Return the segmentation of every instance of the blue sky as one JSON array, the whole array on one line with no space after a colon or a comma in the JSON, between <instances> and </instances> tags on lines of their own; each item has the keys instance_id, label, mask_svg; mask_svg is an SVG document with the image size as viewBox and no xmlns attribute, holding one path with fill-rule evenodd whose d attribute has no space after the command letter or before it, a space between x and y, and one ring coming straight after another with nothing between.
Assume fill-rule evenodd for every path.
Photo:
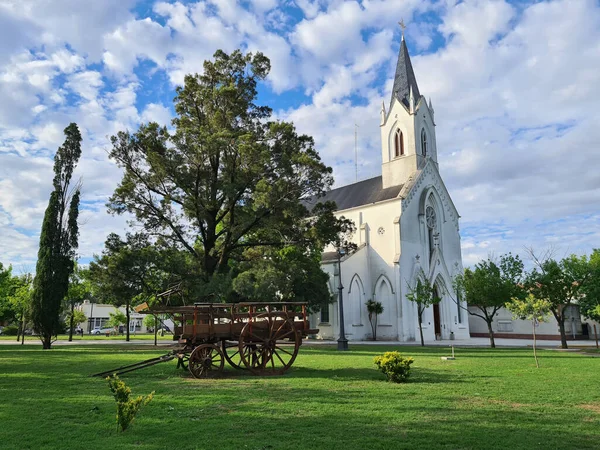
<instances>
[{"instance_id":1,"label":"blue sky","mask_svg":"<svg viewBox=\"0 0 600 450\"><path fill-rule=\"evenodd\" d=\"M277 118L293 121L300 131L314 136L321 157L334 168L337 186L354 182L354 123L359 126L359 179L379 175L381 161L379 115L382 100L388 102L400 39L399 19L406 21L406 37L421 94L432 100L435 111L440 171L460 213L463 256L466 266L490 255L510 251L524 255L525 246L542 251L553 246L558 257L571 252L588 254L600 238L600 151L600 109L600 8L596 0L532 2L427 0L365 0L361 1L277 0L138 1L132 0L3 0L0 7L0 261L28 271L34 267L41 221L51 187L53 154L63 139L62 131L72 120L80 124L84 137L83 155L78 171L84 183L80 254L84 262L100 251L107 233L125 231L125 218L108 216L104 204L120 179L120 171L107 159L108 137L123 129L133 130L146 121L170 122L174 92L186 73L202 71L202 62L219 49L261 51L272 59L272 73L260 89L259 102L271 105Z\"/></svg>"}]
</instances>

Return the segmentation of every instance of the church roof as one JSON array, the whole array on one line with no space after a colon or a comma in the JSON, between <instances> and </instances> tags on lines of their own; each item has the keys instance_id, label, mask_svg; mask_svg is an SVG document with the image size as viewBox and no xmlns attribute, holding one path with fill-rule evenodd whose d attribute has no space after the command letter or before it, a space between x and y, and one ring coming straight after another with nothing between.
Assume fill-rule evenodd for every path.
<instances>
[{"instance_id":1,"label":"church roof","mask_svg":"<svg viewBox=\"0 0 600 450\"><path fill-rule=\"evenodd\" d=\"M303 201L304 206L311 210L314 205L319 202L333 201L336 203L338 211L375 203L391 199L398 197L403 185L394 186L384 189L382 187L382 176L377 177L361 181L328 191L324 196L318 198L312 197Z\"/></svg>"},{"instance_id":2,"label":"church roof","mask_svg":"<svg viewBox=\"0 0 600 450\"><path fill-rule=\"evenodd\" d=\"M416 104L420 96L419 90L417 84L415 75L413 70L405 40L402 38L396 69L394 79L394 83L392 91L392 96L391 101L395 97L407 106L410 105L408 101L409 97L410 87L412 87L413 95Z\"/></svg>"}]
</instances>

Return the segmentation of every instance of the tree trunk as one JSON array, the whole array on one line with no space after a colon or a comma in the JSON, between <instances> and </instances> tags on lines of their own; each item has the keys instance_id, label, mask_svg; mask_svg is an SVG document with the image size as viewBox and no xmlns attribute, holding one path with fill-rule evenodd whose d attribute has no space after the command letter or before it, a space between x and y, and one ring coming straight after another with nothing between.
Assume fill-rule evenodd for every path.
<instances>
[{"instance_id":1,"label":"tree trunk","mask_svg":"<svg viewBox=\"0 0 600 450\"><path fill-rule=\"evenodd\" d=\"M374 341L378 340L377 339L376 336L377 324L378 314L375 314L375 319L374 324L375 322L374 329L373 333L374 335Z\"/></svg>"},{"instance_id":2,"label":"tree trunk","mask_svg":"<svg viewBox=\"0 0 600 450\"><path fill-rule=\"evenodd\" d=\"M492 329L493 316L491 320L486 320L488 327L488 331L490 342L491 349L492 348L496 348L495 343L493 328Z\"/></svg>"},{"instance_id":3,"label":"tree trunk","mask_svg":"<svg viewBox=\"0 0 600 450\"><path fill-rule=\"evenodd\" d=\"M23 321L24 313L23 314L22 312L21 319L19 322L18 328L17 331L17 336L16 341L19 342L21 335L24 335Z\"/></svg>"},{"instance_id":4,"label":"tree trunk","mask_svg":"<svg viewBox=\"0 0 600 450\"><path fill-rule=\"evenodd\" d=\"M71 313L69 329L69 336L68 341L71 342L72 342L73 338L74 320L74 302L71 302Z\"/></svg>"},{"instance_id":5,"label":"tree trunk","mask_svg":"<svg viewBox=\"0 0 600 450\"><path fill-rule=\"evenodd\" d=\"M158 324L158 318L159 317L155 316L155 322L154 320L155 325L154 330L154 345L157 346L157 342Z\"/></svg>"},{"instance_id":6,"label":"tree trunk","mask_svg":"<svg viewBox=\"0 0 600 450\"><path fill-rule=\"evenodd\" d=\"M536 352L536 339L535 324L535 320L532 320L533 330L533 347L534 357L536 365L536 368L539 368L539 365Z\"/></svg>"},{"instance_id":7,"label":"tree trunk","mask_svg":"<svg viewBox=\"0 0 600 450\"><path fill-rule=\"evenodd\" d=\"M52 337L50 334L46 334L42 336L42 345L44 350L49 349L51 349Z\"/></svg>"},{"instance_id":8,"label":"tree trunk","mask_svg":"<svg viewBox=\"0 0 600 450\"><path fill-rule=\"evenodd\" d=\"M25 333L24 335L26 323L25 318L25 314L23 311L21 318L21 331L22 329L21 336L21 345L24 345L24 341Z\"/></svg>"},{"instance_id":9,"label":"tree trunk","mask_svg":"<svg viewBox=\"0 0 600 450\"><path fill-rule=\"evenodd\" d=\"M129 342L130 340L130 315L129 300L127 300L126 305L126 341Z\"/></svg>"},{"instance_id":10,"label":"tree trunk","mask_svg":"<svg viewBox=\"0 0 600 450\"><path fill-rule=\"evenodd\" d=\"M424 341L422 327L422 313L420 310L418 315L419 323L419 327L421 343L421 346L424 346Z\"/></svg>"},{"instance_id":11,"label":"tree trunk","mask_svg":"<svg viewBox=\"0 0 600 450\"><path fill-rule=\"evenodd\" d=\"M564 318L561 313L560 319L558 319L558 323L561 337L561 346L564 350L568 348L565 330L564 319Z\"/></svg>"}]
</instances>

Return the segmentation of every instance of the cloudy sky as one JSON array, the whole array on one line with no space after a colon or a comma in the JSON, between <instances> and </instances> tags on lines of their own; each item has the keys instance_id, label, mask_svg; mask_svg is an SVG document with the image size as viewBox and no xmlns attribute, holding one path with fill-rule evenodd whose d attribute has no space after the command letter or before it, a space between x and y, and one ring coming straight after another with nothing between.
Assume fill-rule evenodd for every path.
<instances>
[{"instance_id":1,"label":"cloudy sky","mask_svg":"<svg viewBox=\"0 0 600 450\"><path fill-rule=\"evenodd\" d=\"M29 269L34 267L42 217L51 187L52 156L63 140L62 130L72 121L78 122L84 136L83 156L78 169L84 183L80 254L84 262L100 251L109 231L124 232L125 218L108 216L104 204L120 179L120 171L107 159L108 136L151 120L166 124L171 119L174 90L186 73L202 71L202 64L216 49L261 51L271 58L273 69L266 83L260 87L260 102L273 106L277 117L293 121L301 132L313 135L323 159L334 168L337 186L354 181L354 124L359 126L359 179L380 175L379 112L382 100L389 101L393 73L400 41L399 18L407 22L406 37L421 94L431 98L436 115L440 170L460 213L464 263L469 265L491 253L522 252L525 245L541 250L553 245L560 256L570 252L587 253L600 244L600 5L596 0L533 2L522 1L386 0L341 1L309 0L208 0L204 1L66 0L0 0L0 261Z\"/></svg>"}]
</instances>

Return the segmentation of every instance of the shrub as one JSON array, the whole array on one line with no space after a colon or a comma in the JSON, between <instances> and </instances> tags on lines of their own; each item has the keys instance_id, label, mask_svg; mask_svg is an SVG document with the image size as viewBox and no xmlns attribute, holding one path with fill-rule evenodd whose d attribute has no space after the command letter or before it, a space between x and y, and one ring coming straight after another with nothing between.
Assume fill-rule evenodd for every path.
<instances>
[{"instance_id":1,"label":"shrub","mask_svg":"<svg viewBox=\"0 0 600 450\"><path fill-rule=\"evenodd\" d=\"M2 333L3 335L12 336L16 336L18 333L18 326L16 325L8 325L3 328Z\"/></svg>"},{"instance_id":2,"label":"shrub","mask_svg":"<svg viewBox=\"0 0 600 450\"><path fill-rule=\"evenodd\" d=\"M141 406L148 404L152 399L154 395L154 391L147 396L138 396L137 398L131 399L131 390L123 381L119 379L117 375L110 376L112 377L107 377L110 389L117 403L117 430L121 427L121 431L125 431L134 419Z\"/></svg>"},{"instance_id":3,"label":"shrub","mask_svg":"<svg viewBox=\"0 0 600 450\"><path fill-rule=\"evenodd\" d=\"M404 382L407 380L410 374L410 366L415 360L411 357L403 357L397 350L392 352L386 352L382 355L377 356L374 358L374 362L378 369L387 376L388 381L399 383Z\"/></svg>"}]
</instances>

